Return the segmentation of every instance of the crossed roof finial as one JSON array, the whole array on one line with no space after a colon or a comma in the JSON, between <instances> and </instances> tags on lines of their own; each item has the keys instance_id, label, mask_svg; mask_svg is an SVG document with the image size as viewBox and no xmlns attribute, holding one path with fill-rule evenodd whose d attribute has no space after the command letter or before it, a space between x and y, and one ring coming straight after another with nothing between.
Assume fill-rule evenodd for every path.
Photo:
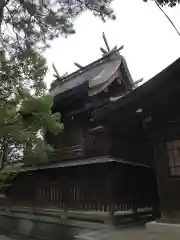
<instances>
[{"instance_id":1,"label":"crossed roof finial","mask_svg":"<svg viewBox=\"0 0 180 240\"><path fill-rule=\"evenodd\" d=\"M106 51L105 49L101 47L100 49L103 54L103 56L112 53L110 52L114 52L114 51L118 52L124 48L123 44L121 47L117 48L117 45L111 49L110 49L106 36L104 32L103 32L102 36L107 49Z\"/></svg>"}]
</instances>

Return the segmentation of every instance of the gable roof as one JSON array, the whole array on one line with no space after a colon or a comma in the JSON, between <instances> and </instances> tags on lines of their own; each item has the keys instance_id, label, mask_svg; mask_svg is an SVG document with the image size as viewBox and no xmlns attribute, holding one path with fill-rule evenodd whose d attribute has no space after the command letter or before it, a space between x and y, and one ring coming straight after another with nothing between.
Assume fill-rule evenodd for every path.
<instances>
[{"instance_id":1,"label":"gable roof","mask_svg":"<svg viewBox=\"0 0 180 240\"><path fill-rule=\"evenodd\" d=\"M95 111L94 114L94 119L99 119L103 118L107 115L108 115L112 112L118 110L119 112L121 108L129 105L130 104L138 104L140 101L142 104L146 104L146 100L151 96L151 98L155 98L155 94L159 94L160 95L169 85L169 91L171 88L172 83L173 83L179 79L172 78L179 73L180 76L180 57L176 60L171 64L159 73L149 80L142 85L133 90L129 92L125 95L113 102L109 103L101 108Z\"/></svg>"},{"instance_id":2,"label":"gable roof","mask_svg":"<svg viewBox=\"0 0 180 240\"><path fill-rule=\"evenodd\" d=\"M124 57L119 54L115 51L111 53L86 66L60 80L56 80L56 82L51 86L50 93L52 97L56 97L56 96L69 91L85 83L88 85L88 95L91 96L95 95L102 91L109 85L114 81L117 76L116 74L119 70L120 73L120 67L123 66L123 71L125 71L125 75L127 76L126 80L126 86L130 88L132 87L133 83L133 81L128 68L125 60Z\"/></svg>"}]
</instances>

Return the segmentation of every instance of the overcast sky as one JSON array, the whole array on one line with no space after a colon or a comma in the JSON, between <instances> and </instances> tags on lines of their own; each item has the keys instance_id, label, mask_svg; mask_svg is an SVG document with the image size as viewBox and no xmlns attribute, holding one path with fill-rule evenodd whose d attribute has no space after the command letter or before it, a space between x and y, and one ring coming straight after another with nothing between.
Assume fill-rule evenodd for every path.
<instances>
[{"instance_id":1,"label":"overcast sky","mask_svg":"<svg viewBox=\"0 0 180 240\"><path fill-rule=\"evenodd\" d=\"M49 69L48 73L46 77L46 81L49 85L54 78L52 75L53 74L52 63L54 63L60 74L77 70L77 67L73 66L75 61L84 66L101 57L100 47L105 47L102 38L102 32L104 31L108 40L110 47L119 46L124 45L124 49L120 53L125 56L128 65L133 78L135 81L143 77L145 81L148 80L166 67L180 56L180 38L163 14L152 1L145 3L141 0L114 0L112 7L114 9L117 19L114 21L110 20L104 23L98 18L93 16L91 12L86 12L76 19L75 26L76 34L65 39L62 37L53 41L51 45L51 48L46 51L45 56L47 58ZM180 31L180 4L176 8L164 8L175 24Z\"/></svg>"}]
</instances>

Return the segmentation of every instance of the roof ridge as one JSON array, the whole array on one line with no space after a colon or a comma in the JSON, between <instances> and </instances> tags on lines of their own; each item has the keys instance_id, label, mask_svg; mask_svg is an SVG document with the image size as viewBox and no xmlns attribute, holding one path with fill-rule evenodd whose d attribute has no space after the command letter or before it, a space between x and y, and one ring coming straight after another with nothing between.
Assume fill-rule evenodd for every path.
<instances>
[{"instance_id":1,"label":"roof ridge","mask_svg":"<svg viewBox=\"0 0 180 240\"><path fill-rule=\"evenodd\" d=\"M83 73L91 68L92 68L102 63L114 54L117 56L121 56L121 55L114 51L115 52L111 52L111 53L100 58L95 61L94 61L80 69L78 69L78 70L71 73L61 79L61 80L57 78L58 79L54 80L54 84L53 81L51 84L50 91L54 89L53 88L57 87L57 85L60 85L67 81L71 80L72 78L77 76L78 75L83 74ZM53 85L55 86L52 86Z\"/></svg>"}]
</instances>

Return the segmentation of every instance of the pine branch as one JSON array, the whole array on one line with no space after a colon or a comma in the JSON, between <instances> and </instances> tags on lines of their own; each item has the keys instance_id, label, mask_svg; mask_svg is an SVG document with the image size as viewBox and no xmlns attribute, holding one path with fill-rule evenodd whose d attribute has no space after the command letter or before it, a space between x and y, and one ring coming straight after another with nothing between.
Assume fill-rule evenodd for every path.
<instances>
[{"instance_id":1,"label":"pine branch","mask_svg":"<svg viewBox=\"0 0 180 240\"><path fill-rule=\"evenodd\" d=\"M1 0L0 3L0 30L1 28L1 27L4 15L4 8L10 1L11 0L4 1L6 0Z\"/></svg>"},{"instance_id":2,"label":"pine branch","mask_svg":"<svg viewBox=\"0 0 180 240\"><path fill-rule=\"evenodd\" d=\"M104 23L105 21L105 19L102 12L97 8L100 7L96 4L94 4L95 8L91 7L88 3L84 2L81 0L77 0L81 5L85 5L83 6L85 7L89 10L91 11L95 11L96 13L100 14L100 15L102 19Z\"/></svg>"},{"instance_id":3,"label":"pine branch","mask_svg":"<svg viewBox=\"0 0 180 240\"><path fill-rule=\"evenodd\" d=\"M154 0L154 1L157 6L162 12L168 20L175 30L180 37L180 33L173 22L170 18L165 12L162 8L158 3L156 0Z\"/></svg>"},{"instance_id":4,"label":"pine branch","mask_svg":"<svg viewBox=\"0 0 180 240\"><path fill-rule=\"evenodd\" d=\"M11 0L4 1L6 0L1 0L0 3L0 10L2 10L10 1Z\"/></svg>"},{"instance_id":5,"label":"pine branch","mask_svg":"<svg viewBox=\"0 0 180 240\"><path fill-rule=\"evenodd\" d=\"M0 128L8 127L13 125L19 122L21 120L19 119L15 119L14 121L8 122L5 123L0 125Z\"/></svg>"}]
</instances>

